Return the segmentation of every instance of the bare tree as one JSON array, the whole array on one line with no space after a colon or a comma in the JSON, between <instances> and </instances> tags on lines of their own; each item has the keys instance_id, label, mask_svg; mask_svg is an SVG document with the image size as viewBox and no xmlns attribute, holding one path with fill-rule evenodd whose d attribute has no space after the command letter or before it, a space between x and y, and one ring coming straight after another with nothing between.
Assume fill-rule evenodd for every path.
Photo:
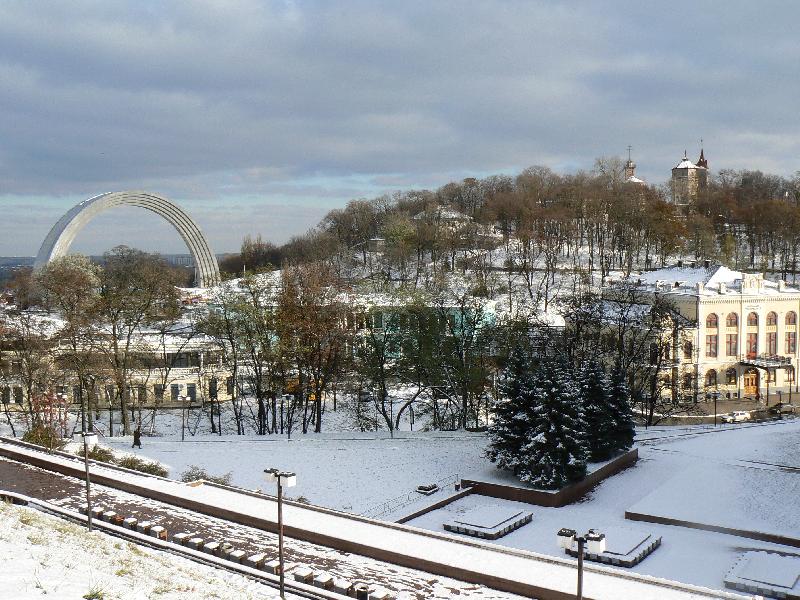
<instances>
[{"instance_id":1,"label":"bare tree","mask_svg":"<svg viewBox=\"0 0 800 600\"><path fill-rule=\"evenodd\" d=\"M180 308L174 272L158 257L120 245L105 255L105 264L100 276L100 288L97 312L100 322L106 328L104 342L101 347L115 386L114 392L117 403L120 407L124 435L131 434L128 395L131 374L138 365L139 354L136 347L136 341L143 328L165 321L174 321L179 316ZM114 434L110 423L109 436ZM109 405L110 414L113 414L113 406Z\"/></svg>"}]
</instances>

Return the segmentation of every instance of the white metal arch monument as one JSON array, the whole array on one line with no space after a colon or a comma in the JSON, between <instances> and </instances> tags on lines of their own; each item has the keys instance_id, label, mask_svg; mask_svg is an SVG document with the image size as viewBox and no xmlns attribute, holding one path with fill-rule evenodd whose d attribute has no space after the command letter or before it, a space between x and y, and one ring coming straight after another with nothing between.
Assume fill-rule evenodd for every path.
<instances>
[{"instance_id":1,"label":"white metal arch monument","mask_svg":"<svg viewBox=\"0 0 800 600\"><path fill-rule=\"evenodd\" d=\"M154 194L140 191L122 191L102 194L86 200L73 207L54 225L42 244L35 261L35 268L39 268L59 257L66 255L76 236L88 222L100 213L118 206L133 206L146 209L162 217L176 229L186 244L195 262L195 285L202 287L213 286L220 281L219 268L216 258L197 224L179 207L165 198Z\"/></svg>"}]
</instances>

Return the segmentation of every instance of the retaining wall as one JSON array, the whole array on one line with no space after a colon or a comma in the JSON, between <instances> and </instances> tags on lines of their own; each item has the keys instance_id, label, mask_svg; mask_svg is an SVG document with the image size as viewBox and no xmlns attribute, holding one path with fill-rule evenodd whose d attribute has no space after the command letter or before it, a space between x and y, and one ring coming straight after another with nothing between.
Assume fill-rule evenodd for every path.
<instances>
[{"instance_id":1,"label":"retaining wall","mask_svg":"<svg viewBox=\"0 0 800 600\"><path fill-rule=\"evenodd\" d=\"M591 473L583 480L554 492L467 479L462 479L462 486L473 488L471 493L548 507L561 507L575 502L604 480L635 463L638 459L638 448L634 448L616 458L597 470Z\"/></svg>"}]
</instances>

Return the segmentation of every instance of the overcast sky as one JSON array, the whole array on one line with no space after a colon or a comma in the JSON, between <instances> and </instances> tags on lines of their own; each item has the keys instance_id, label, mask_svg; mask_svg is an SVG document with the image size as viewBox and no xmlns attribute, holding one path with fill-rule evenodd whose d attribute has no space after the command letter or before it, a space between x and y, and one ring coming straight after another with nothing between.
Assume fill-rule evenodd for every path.
<instances>
[{"instance_id":1,"label":"overcast sky","mask_svg":"<svg viewBox=\"0 0 800 600\"><path fill-rule=\"evenodd\" d=\"M642 178L662 183L685 150L696 160L702 136L711 168L749 168L789 176L800 168L800 36L800 3L794 1L644 2L473 2L389 1L276 2L247 0L208 2L2 0L0 14L0 255L34 255L50 227L73 203L105 191L142 188L174 199L196 219L217 252L237 250L243 235L259 233L277 243L316 224L327 211L354 199L399 189L434 188L454 179L518 170L537 163L565 173L588 167L601 155L624 156L630 143ZM98 218L80 234L74 248L96 253L122 242L153 250L186 251L171 227L141 209L118 209Z\"/></svg>"}]
</instances>

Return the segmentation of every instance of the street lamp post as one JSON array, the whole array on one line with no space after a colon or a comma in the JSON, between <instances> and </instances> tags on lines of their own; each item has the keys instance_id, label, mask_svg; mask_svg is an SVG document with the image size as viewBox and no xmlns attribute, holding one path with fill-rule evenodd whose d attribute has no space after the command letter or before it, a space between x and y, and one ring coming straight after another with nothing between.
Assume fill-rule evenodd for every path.
<instances>
[{"instance_id":1,"label":"street lamp post","mask_svg":"<svg viewBox=\"0 0 800 600\"><path fill-rule=\"evenodd\" d=\"M179 401L181 404L182 426L181 431L181 441L184 442L185 440L185 436L187 416L187 402L186 404L187 396L179 396Z\"/></svg>"},{"instance_id":2,"label":"street lamp post","mask_svg":"<svg viewBox=\"0 0 800 600\"><path fill-rule=\"evenodd\" d=\"M712 394L712 395L714 402L714 427L718 426L717 425L717 404L719 396L719 392L715 390Z\"/></svg>"},{"instance_id":3,"label":"street lamp post","mask_svg":"<svg viewBox=\"0 0 800 600\"><path fill-rule=\"evenodd\" d=\"M583 600L583 568L584 550L587 544L591 553L598 554L602 554L606 549L606 542L605 535L591 528L585 535L577 536L574 529L563 528L557 532L557 541L559 546L566 550L572 550L576 542L577 544L578 573L577 584L577 592L576 596L577 600Z\"/></svg>"},{"instance_id":4,"label":"street lamp post","mask_svg":"<svg viewBox=\"0 0 800 600\"><path fill-rule=\"evenodd\" d=\"M285 472L272 468L263 470L268 481L277 483L278 520L279 558L279 586L281 598L285 598L284 578L283 528L282 503L282 487L292 487L296 485L296 474L291 472Z\"/></svg>"},{"instance_id":5,"label":"street lamp post","mask_svg":"<svg viewBox=\"0 0 800 600\"><path fill-rule=\"evenodd\" d=\"M83 439L84 452L85 472L86 493L87 511L87 527L90 532L92 529L92 512L90 488L90 477L88 457L88 446L87 437L94 435L92 432L81 431L81 435Z\"/></svg>"}]
</instances>

